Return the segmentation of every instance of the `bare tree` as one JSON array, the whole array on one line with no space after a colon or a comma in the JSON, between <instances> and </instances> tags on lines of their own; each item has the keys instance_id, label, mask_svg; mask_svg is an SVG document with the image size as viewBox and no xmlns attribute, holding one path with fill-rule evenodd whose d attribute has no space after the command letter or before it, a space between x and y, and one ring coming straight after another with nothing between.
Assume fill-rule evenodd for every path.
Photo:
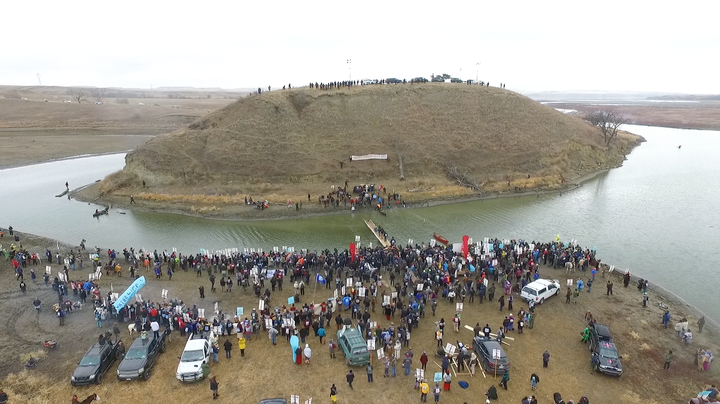
<instances>
[{"instance_id":1,"label":"bare tree","mask_svg":"<svg viewBox=\"0 0 720 404\"><path fill-rule=\"evenodd\" d=\"M87 94L83 91L79 90L74 92L73 92L72 96L74 100L75 100L79 103L81 103L86 100L87 96Z\"/></svg>"},{"instance_id":2,"label":"bare tree","mask_svg":"<svg viewBox=\"0 0 720 404\"><path fill-rule=\"evenodd\" d=\"M600 129L604 142L607 148L614 141L621 125L625 124L628 120L622 115L613 111L598 111L587 113L584 118L592 125Z\"/></svg>"}]
</instances>

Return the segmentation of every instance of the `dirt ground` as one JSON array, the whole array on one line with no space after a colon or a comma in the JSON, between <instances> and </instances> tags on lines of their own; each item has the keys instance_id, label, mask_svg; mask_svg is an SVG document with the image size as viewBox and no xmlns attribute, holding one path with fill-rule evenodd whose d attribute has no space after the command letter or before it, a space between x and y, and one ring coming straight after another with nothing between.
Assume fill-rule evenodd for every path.
<instances>
[{"instance_id":1,"label":"dirt ground","mask_svg":"<svg viewBox=\"0 0 720 404\"><path fill-rule=\"evenodd\" d=\"M535 327L522 334L511 332L506 349L512 368L509 390L499 390L500 402L519 402L524 395L532 394L529 381L531 373L538 373L541 381L535 393L541 403L551 402L553 393L559 391L566 400L586 395L595 403L678 403L698 393L706 383L716 383L718 372L716 366L706 373L698 372L693 365L693 354L697 348L709 348L719 353L717 331L706 327L702 334L696 333L692 346L686 346L676 337L672 328L662 329L659 301L671 306L672 324L687 314L694 332L694 321L683 307L651 291L650 306L644 309L640 303L640 294L634 286L624 289L620 278L614 278L614 296L605 295L604 279L599 275L592 293L583 293L577 304L565 304L564 292L538 307ZM40 281L32 283L27 270L28 293L23 295L19 290L8 261L0 260L0 276L7 280L0 287L0 311L4 313L0 336L0 373L5 379L0 385L10 395L12 402L53 403L68 401L74 393L82 398L95 392L108 403L162 400L189 403L205 403L211 397L207 382L182 386L173 376L185 341L174 332L167 352L161 355L149 382L118 382L114 376L117 364L113 365L102 385L72 389L68 381L77 361L109 323L98 329L89 308L69 314L63 328L48 308L55 299L54 293ZM245 359L235 349L231 360L221 357L220 363L210 365L220 384L220 402L256 402L262 398L299 394L302 403L312 396L317 403L328 400L330 384L336 383L339 403L404 402L418 400L419 392L413 389L413 378L403 376L401 365L397 378L384 379L382 366L376 363L374 384L367 383L364 369L356 368L355 390L348 389L344 376L348 369L341 357L329 359L326 345L320 345L317 338L308 338L313 354L312 364L299 366L292 363L289 345L283 338L273 347L266 334L260 333L248 342ZM235 289L232 293L206 293L206 299L200 299L196 288L203 283L209 291L208 277L197 278L193 273L178 272L170 282L165 276L160 280L141 272L149 281L141 293L146 299L160 299L161 289L168 289L170 298L178 298L212 312L214 301L226 312L241 306L248 312L258 303L250 290ZM610 325L621 354L625 372L620 379L591 372L587 346L580 342L580 332L585 327L584 314L590 309L599 322ZM454 377L451 391L442 393L441 402L477 402L490 385L499 386L499 379L478 372L475 376L461 375ZM448 322L454 314L454 306L441 299L435 319L429 312L411 338L411 347L415 355L413 369L419 365L419 357L425 349L431 357L435 351L434 322L444 317ZM497 330L508 311L499 312L497 302L466 302L462 317L464 324L487 323ZM41 350L44 339L57 339L58 347L43 357L37 369L22 370L21 356ZM56 247L55 241L23 234L20 242L28 249L40 253L47 247ZM313 283L306 290L303 302L319 302L333 295L331 291ZM103 294L111 287L119 293L132 282L129 278L103 277L100 282ZM448 331L445 341L471 343L471 332L462 328L458 334ZM562 270L540 267L543 277L559 279L564 286L567 276ZM675 358L670 370L662 370L665 351L674 350ZM291 295L287 290L273 294L272 305L280 305ZM39 315L35 313L31 303L36 295L46 304ZM542 368L541 356L546 348L551 354L549 369ZM386 327L388 323L378 310L371 318ZM84 279L90 271L87 267L70 275ZM440 370L432 359L428 365L428 375ZM526 307L516 295L514 312ZM457 384L462 379L470 384L464 391ZM125 326L121 326L124 341L130 342ZM39 276L44 269L43 264L34 267ZM589 276L576 273L570 277Z\"/></svg>"}]
</instances>

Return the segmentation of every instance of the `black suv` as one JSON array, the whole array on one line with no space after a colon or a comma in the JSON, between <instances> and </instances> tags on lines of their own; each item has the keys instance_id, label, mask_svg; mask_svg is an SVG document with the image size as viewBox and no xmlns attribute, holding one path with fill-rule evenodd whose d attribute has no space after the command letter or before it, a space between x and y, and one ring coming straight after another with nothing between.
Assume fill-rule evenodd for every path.
<instances>
[{"instance_id":1,"label":"black suv","mask_svg":"<svg viewBox=\"0 0 720 404\"><path fill-rule=\"evenodd\" d=\"M118 344L108 341L103 344L96 343L89 349L78 364L78 366L71 377L71 386L87 385L94 383L98 384L102 383L103 377L105 373L116 359L121 355L118 351Z\"/></svg>"},{"instance_id":2,"label":"black suv","mask_svg":"<svg viewBox=\"0 0 720 404\"><path fill-rule=\"evenodd\" d=\"M602 373L615 376L621 376L623 372L620 356L614 343L608 326L596 323L590 330L589 348L595 364L595 370Z\"/></svg>"},{"instance_id":3,"label":"black suv","mask_svg":"<svg viewBox=\"0 0 720 404\"><path fill-rule=\"evenodd\" d=\"M494 339L486 337L474 337L473 344L474 352L478 355L481 365L487 372L501 375L510 370L510 362L500 343Z\"/></svg>"},{"instance_id":4,"label":"black suv","mask_svg":"<svg viewBox=\"0 0 720 404\"><path fill-rule=\"evenodd\" d=\"M400 80L396 78L389 78L385 80L386 83L391 84L397 84L402 83L402 80Z\"/></svg>"},{"instance_id":5,"label":"black suv","mask_svg":"<svg viewBox=\"0 0 720 404\"><path fill-rule=\"evenodd\" d=\"M142 379L146 380L150 377L151 369L159 357L159 354L165 352L165 333L161 332L159 338L154 338L152 334L148 334L147 339L137 338L128 349L123 360L118 367L117 374L119 380L135 380Z\"/></svg>"}]
</instances>

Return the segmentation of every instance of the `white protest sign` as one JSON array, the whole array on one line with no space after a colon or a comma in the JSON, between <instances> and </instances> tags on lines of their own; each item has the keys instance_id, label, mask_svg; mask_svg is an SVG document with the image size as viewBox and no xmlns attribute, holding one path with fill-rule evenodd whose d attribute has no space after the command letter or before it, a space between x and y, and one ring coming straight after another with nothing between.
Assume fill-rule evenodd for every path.
<instances>
[{"instance_id":1,"label":"white protest sign","mask_svg":"<svg viewBox=\"0 0 720 404\"><path fill-rule=\"evenodd\" d=\"M458 312L458 313L463 311L463 308L464 304L462 303L456 303L456 312Z\"/></svg>"},{"instance_id":2,"label":"white protest sign","mask_svg":"<svg viewBox=\"0 0 720 404\"><path fill-rule=\"evenodd\" d=\"M366 288L364 287L360 287L358 290L359 297L365 297L366 292Z\"/></svg>"},{"instance_id":3,"label":"white protest sign","mask_svg":"<svg viewBox=\"0 0 720 404\"><path fill-rule=\"evenodd\" d=\"M370 324L370 329L373 330L377 328L377 322L375 321L371 321Z\"/></svg>"},{"instance_id":4,"label":"white protest sign","mask_svg":"<svg viewBox=\"0 0 720 404\"><path fill-rule=\"evenodd\" d=\"M398 298L397 297L397 292L392 292L391 294L391 298L394 299Z\"/></svg>"},{"instance_id":5,"label":"white protest sign","mask_svg":"<svg viewBox=\"0 0 720 404\"><path fill-rule=\"evenodd\" d=\"M67 279L64 273L60 272L58 272L57 276L60 281L65 282L67 281Z\"/></svg>"},{"instance_id":6,"label":"white protest sign","mask_svg":"<svg viewBox=\"0 0 720 404\"><path fill-rule=\"evenodd\" d=\"M312 398L309 398L309 399L305 401L305 404L312 404Z\"/></svg>"},{"instance_id":7,"label":"white protest sign","mask_svg":"<svg viewBox=\"0 0 720 404\"><path fill-rule=\"evenodd\" d=\"M169 290L163 289L162 290L161 295L163 299L167 299L168 291Z\"/></svg>"},{"instance_id":8,"label":"white protest sign","mask_svg":"<svg viewBox=\"0 0 720 404\"><path fill-rule=\"evenodd\" d=\"M215 302L214 305L214 312L217 314L219 311L219 302Z\"/></svg>"},{"instance_id":9,"label":"white protest sign","mask_svg":"<svg viewBox=\"0 0 720 404\"><path fill-rule=\"evenodd\" d=\"M379 360L382 360L384 356L384 353L382 349L381 350L377 350L377 355Z\"/></svg>"},{"instance_id":10,"label":"white protest sign","mask_svg":"<svg viewBox=\"0 0 720 404\"><path fill-rule=\"evenodd\" d=\"M351 278L347 278L346 281L346 287L350 288L351 286L352 288L353 283L353 279Z\"/></svg>"},{"instance_id":11,"label":"white protest sign","mask_svg":"<svg viewBox=\"0 0 720 404\"><path fill-rule=\"evenodd\" d=\"M263 311L265 307L265 301L263 299L259 299L258 306L260 311Z\"/></svg>"},{"instance_id":12,"label":"white protest sign","mask_svg":"<svg viewBox=\"0 0 720 404\"><path fill-rule=\"evenodd\" d=\"M45 273L49 275L51 275L52 271L51 266L46 266L45 269Z\"/></svg>"},{"instance_id":13,"label":"white protest sign","mask_svg":"<svg viewBox=\"0 0 720 404\"><path fill-rule=\"evenodd\" d=\"M390 305L390 303L391 297L386 295L384 296L383 297L383 304L386 305Z\"/></svg>"},{"instance_id":14,"label":"white protest sign","mask_svg":"<svg viewBox=\"0 0 720 404\"><path fill-rule=\"evenodd\" d=\"M112 293L112 300L116 302L119 297L119 293Z\"/></svg>"},{"instance_id":15,"label":"white protest sign","mask_svg":"<svg viewBox=\"0 0 720 404\"><path fill-rule=\"evenodd\" d=\"M423 380L424 378L424 370L421 368L416 368L416 379Z\"/></svg>"},{"instance_id":16,"label":"white protest sign","mask_svg":"<svg viewBox=\"0 0 720 404\"><path fill-rule=\"evenodd\" d=\"M572 287L573 285L573 279L567 279L566 284L567 287Z\"/></svg>"},{"instance_id":17,"label":"white protest sign","mask_svg":"<svg viewBox=\"0 0 720 404\"><path fill-rule=\"evenodd\" d=\"M336 300L338 297L338 291L339 290L335 289L333 295Z\"/></svg>"},{"instance_id":18,"label":"white protest sign","mask_svg":"<svg viewBox=\"0 0 720 404\"><path fill-rule=\"evenodd\" d=\"M291 398L290 403L293 404L300 404L300 399L299 395L291 395Z\"/></svg>"},{"instance_id":19,"label":"white protest sign","mask_svg":"<svg viewBox=\"0 0 720 404\"><path fill-rule=\"evenodd\" d=\"M344 296L346 293L346 288L347 287L343 286L341 288L341 294Z\"/></svg>"},{"instance_id":20,"label":"white protest sign","mask_svg":"<svg viewBox=\"0 0 720 404\"><path fill-rule=\"evenodd\" d=\"M272 319L268 319L270 318L266 319L265 320L265 324L266 328L270 329L272 326Z\"/></svg>"},{"instance_id":21,"label":"white protest sign","mask_svg":"<svg viewBox=\"0 0 720 404\"><path fill-rule=\"evenodd\" d=\"M492 352L492 358L497 360L501 358L501 350L499 349L493 349Z\"/></svg>"},{"instance_id":22,"label":"white protest sign","mask_svg":"<svg viewBox=\"0 0 720 404\"><path fill-rule=\"evenodd\" d=\"M138 302L142 303L143 301L142 295L138 293L138 294L135 295L136 301L137 302Z\"/></svg>"},{"instance_id":23,"label":"white protest sign","mask_svg":"<svg viewBox=\"0 0 720 404\"><path fill-rule=\"evenodd\" d=\"M456 346L450 343L448 343L445 348L445 352L450 355L454 355L456 350Z\"/></svg>"},{"instance_id":24,"label":"white protest sign","mask_svg":"<svg viewBox=\"0 0 720 404\"><path fill-rule=\"evenodd\" d=\"M422 283L417 285L416 289L418 292L422 292L424 288L424 283L423 285Z\"/></svg>"},{"instance_id":25,"label":"white protest sign","mask_svg":"<svg viewBox=\"0 0 720 404\"><path fill-rule=\"evenodd\" d=\"M205 309L198 309L198 317L201 318L205 318Z\"/></svg>"},{"instance_id":26,"label":"white protest sign","mask_svg":"<svg viewBox=\"0 0 720 404\"><path fill-rule=\"evenodd\" d=\"M367 349L370 351L374 351L375 349L375 338L371 339L368 339L367 342Z\"/></svg>"}]
</instances>

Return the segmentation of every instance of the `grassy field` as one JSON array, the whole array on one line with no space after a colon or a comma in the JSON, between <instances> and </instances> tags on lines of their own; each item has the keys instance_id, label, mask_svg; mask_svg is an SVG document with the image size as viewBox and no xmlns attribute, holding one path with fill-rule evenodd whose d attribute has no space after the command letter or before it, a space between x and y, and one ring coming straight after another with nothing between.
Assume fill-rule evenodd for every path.
<instances>
[{"instance_id":1,"label":"grassy field","mask_svg":"<svg viewBox=\"0 0 720 404\"><path fill-rule=\"evenodd\" d=\"M109 184L103 190L125 199L130 195L138 195L141 206L154 207L157 201L189 211L191 195L209 196L206 204L223 209L232 209L236 197L252 196L280 204L326 193L333 185L369 183L382 184L399 192L409 201L517 192L560 189L568 181L595 171L619 166L638 139L631 135L622 135L611 149L604 147L597 131L579 118L567 116L516 93L502 89L456 84L368 86L331 90L305 89L273 92L250 96L208 115L182 130L155 138L128 156L125 174L134 178L134 186L118 188ZM349 161L349 156L369 153L388 154L386 161ZM140 179L146 181L148 188L139 190ZM468 189L468 183L474 183L479 191ZM458 182L459 175L466 178L464 185ZM228 201L218 205L219 197ZM448 174L455 168L458 175ZM115 177L121 183L129 182Z\"/></svg>"},{"instance_id":2,"label":"grassy field","mask_svg":"<svg viewBox=\"0 0 720 404\"><path fill-rule=\"evenodd\" d=\"M535 327L522 334L510 333L505 349L511 362L512 373L508 391L499 389L500 403L518 403L523 396L536 394L540 403L552 403L552 394L557 391L567 400L587 395L593 403L656 404L680 403L699 392L705 384L718 379L717 366L709 372L697 372L692 362L696 348L710 348L716 353L720 347L716 330L706 328L702 334L696 333L692 346L686 346L674 336L673 329L662 329L660 302L671 306L672 324L687 315L694 332L694 319L678 304L651 291L650 306L644 309L640 303L640 294L633 285L625 290L619 278L615 278L614 296L606 296L603 277L599 276L592 293L582 293L577 304L565 304L564 292L538 307ZM162 354L148 382L120 382L115 379L116 364L111 367L102 385L72 388L68 381L77 361L109 323L98 329L89 309L69 314L65 327L59 327L48 309L36 315L31 303L36 295L47 304L53 300L51 288L29 282L29 293L21 294L15 281L0 285L0 308L5 314L0 334L0 375L4 377L1 387L10 394L11 401L32 404L51 404L68 401L73 394L83 397L96 392L107 403L167 401L193 404L207 402L211 397L207 382L184 385L175 380L175 372L185 341L175 332L166 352ZM253 403L262 398L299 394L302 402L312 397L314 402L327 402L331 383L338 385L340 403L393 402L415 402L420 395L413 387L413 378L403 376L401 365L397 378L383 378L383 369L376 361L374 383L368 383L363 369L356 368L355 390L348 389L344 376L348 369L341 356L330 359L325 345L312 336L308 340L313 352L312 364L299 366L292 363L289 345L283 338L273 347L265 334L260 333L247 343L246 358L241 358L235 344L232 359L227 360L221 351L220 363L210 365L220 384L220 403ZM178 298L212 312L213 303L218 301L222 310L231 311L240 306L248 312L258 303L252 292L236 288L232 293L210 292L208 279L179 271L170 282L165 276L161 281L142 271L149 281L141 293L146 299L159 300L161 289L169 289L169 298ZM580 342L580 333L585 325L583 317L589 309L600 322L610 325L622 357L625 373L620 379L591 372L587 346ZM440 299L437 315L432 317L431 310L412 334L410 346L415 354L413 373L424 350L429 354L428 375L440 370L435 358L434 323L443 317L448 322L455 313L453 304ZM441 403L477 402L491 385L498 385L500 380L479 371L475 376L461 375L454 376L451 392L442 392ZM496 330L508 313L499 311L497 302L466 302L462 316L463 324L488 323ZM22 358L39 351L45 338L59 341L58 348L42 356L38 369L22 370ZM331 290L310 284L302 302L319 302L332 295ZM122 292L132 280L126 277L103 277L100 283L104 294L111 287ZM41 251L55 241L23 235L23 243L32 251ZM471 342L471 332L462 328L457 334L448 325L445 342ZM564 286L566 278L581 276L541 266L542 277L557 278ZM662 370L664 355L671 348L676 356L670 370ZM279 305L290 295L287 291L272 293L272 306ZM531 373L537 373L541 380L537 391L531 391L529 380ZM12 276L9 263L1 260L0 273L6 280ZM550 368L542 368L542 354L546 348L551 353ZM384 327L389 324L379 310L370 317ZM197 289L201 284L206 286L206 300L199 299ZM527 307L515 296L514 312ZM70 274L84 279L89 269ZM126 327L122 326L122 340L129 343ZM457 381L469 382L468 390L459 388ZM334 335L334 323L327 331Z\"/></svg>"}]
</instances>

